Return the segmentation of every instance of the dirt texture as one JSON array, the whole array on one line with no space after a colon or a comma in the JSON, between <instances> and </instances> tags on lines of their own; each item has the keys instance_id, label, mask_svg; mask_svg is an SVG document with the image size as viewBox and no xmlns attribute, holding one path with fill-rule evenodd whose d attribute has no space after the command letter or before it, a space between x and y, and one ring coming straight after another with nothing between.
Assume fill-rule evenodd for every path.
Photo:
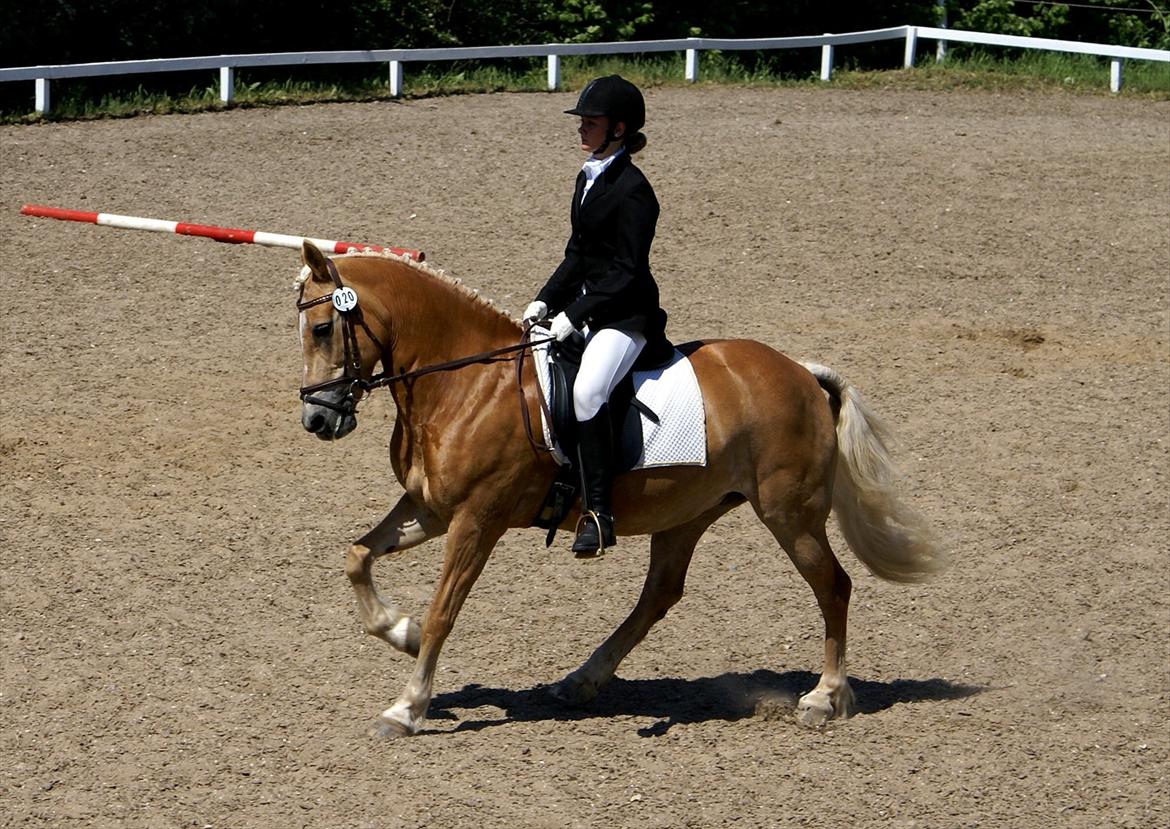
<instances>
[{"instance_id":1,"label":"dirt texture","mask_svg":"<svg viewBox=\"0 0 1170 829\"><path fill-rule=\"evenodd\" d=\"M542 690L581 663L633 606L648 556L646 539L628 539L599 562L575 561L564 533L549 551L539 530L509 532L488 564L443 652L429 721L419 737L385 743L365 733L410 677L412 661L363 633L342 564L349 542L378 521L400 495L385 454L394 416L388 394L373 395L354 434L332 445L303 433L299 418L294 251L20 217L25 202L423 248L434 263L517 315L560 259L578 154L568 94L505 94L0 128L1 313L0 318L0 827L919 827L1150 827L1170 825L1170 554L1170 105L1102 95L701 88L649 89L648 147L639 158L664 207L652 258L675 340L744 336L840 370L899 434L904 493L944 538L954 563L937 580L911 588L877 581L832 537L854 585L849 646L858 715L811 731L792 722L793 699L813 686L822 660L822 624L811 591L749 509L733 511L700 541L685 597L627 660L593 706L568 710ZM375 566L379 587L417 617L425 611L443 547L435 540Z\"/></svg>"}]
</instances>

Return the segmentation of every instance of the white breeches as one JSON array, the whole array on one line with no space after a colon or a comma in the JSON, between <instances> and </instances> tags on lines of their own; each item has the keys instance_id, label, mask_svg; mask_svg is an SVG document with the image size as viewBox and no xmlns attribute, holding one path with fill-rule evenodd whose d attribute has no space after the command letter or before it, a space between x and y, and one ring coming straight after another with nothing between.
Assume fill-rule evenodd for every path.
<instances>
[{"instance_id":1,"label":"white breeches","mask_svg":"<svg viewBox=\"0 0 1170 829\"><path fill-rule=\"evenodd\" d=\"M606 328L589 333L574 387L573 400L576 420L580 422L592 419L606 402L616 386L628 372L646 344L646 337L640 333Z\"/></svg>"}]
</instances>

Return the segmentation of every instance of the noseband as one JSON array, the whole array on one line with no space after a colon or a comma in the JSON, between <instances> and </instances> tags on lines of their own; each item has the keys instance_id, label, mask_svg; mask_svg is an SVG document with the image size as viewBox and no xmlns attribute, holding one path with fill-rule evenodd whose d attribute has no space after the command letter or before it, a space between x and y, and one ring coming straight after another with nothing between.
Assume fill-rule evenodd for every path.
<instances>
[{"instance_id":1,"label":"noseband","mask_svg":"<svg viewBox=\"0 0 1170 829\"><path fill-rule=\"evenodd\" d=\"M302 312L315 306L331 302L341 317L344 354L343 375L335 378L300 388L300 399L306 403L321 406L348 416L356 414L356 392L359 388L365 391L373 386L361 377L362 366L360 349L357 340L356 327L360 326L382 355L383 367L387 365L389 353L369 328L358 305L356 292L342 283L337 267L332 260L325 258L326 266L336 287L332 292L308 301L303 300L304 282L297 304L298 311ZM317 396L319 392L345 386L345 395L339 403Z\"/></svg>"},{"instance_id":2,"label":"noseband","mask_svg":"<svg viewBox=\"0 0 1170 829\"><path fill-rule=\"evenodd\" d=\"M390 374L391 359L390 350L383 346L367 325L360 310L356 293L342 283L337 267L332 260L325 258L326 265L336 288L332 292L308 301L303 300L304 286L302 282L297 307L299 313L330 301L341 317L344 353L343 374L335 378L300 388L300 397L303 402L324 407L340 413L344 416L356 415L357 391L367 392L375 388L413 379L428 374L491 361L503 355L522 351L553 341L553 337L530 340L457 359L396 374ZM358 346L356 330L358 325L379 350L384 370L368 379L362 377L361 353ZM345 387L345 394L339 403L315 395L321 392L340 387ZM520 386L522 360L517 363L517 381L523 401L523 390Z\"/></svg>"}]
</instances>

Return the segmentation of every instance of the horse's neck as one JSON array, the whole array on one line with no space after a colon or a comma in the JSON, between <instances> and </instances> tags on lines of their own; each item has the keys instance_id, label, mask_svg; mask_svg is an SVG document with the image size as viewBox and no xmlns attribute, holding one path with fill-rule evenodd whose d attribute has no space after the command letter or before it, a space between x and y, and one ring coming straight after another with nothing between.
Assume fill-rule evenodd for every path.
<instances>
[{"instance_id":1,"label":"horse's neck","mask_svg":"<svg viewBox=\"0 0 1170 829\"><path fill-rule=\"evenodd\" d=\"M369 283L379 300L377 314L385 327L386 345L392 365L383 365L383 369L392 374L402 374L485 352L521 341L521 327L464 289L429 274L407 270L407 266L400 266ZM451 401L462 401L484 393L484 389L473 390L470 385L483 380L483 366L435 372L418 381L392 384L391 389L399 410L411 420L428 420L434 412L449 411ZM492 365L498 369L502 379L511 372L500 363Z\"/></svg>"},{"instance_id":2,"label":"horse's neck","mask_svg":"<svg viewBox=\"0 0 1170 829\"><path fill-rule=\"evenodd\" d=\"M520 332L517 326L466 291L430 275L408 273L394 282L385 294L392 332L394 371L409 371L490 350L519 340Z\"/></svg>"}]
</instances>

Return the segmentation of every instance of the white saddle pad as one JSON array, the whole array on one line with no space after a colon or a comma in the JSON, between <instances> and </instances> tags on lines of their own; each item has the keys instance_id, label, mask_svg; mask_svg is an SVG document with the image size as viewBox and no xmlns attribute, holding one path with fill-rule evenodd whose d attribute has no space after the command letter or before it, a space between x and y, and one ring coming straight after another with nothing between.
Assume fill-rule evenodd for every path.
<instances>
[{"instance_id":1,"label":"white saddle pad","mask_svg":"<svg viewBox=\"0 0 1170 829\"><path fill-rule=\"evenodd\" d=\"M676 350L666 367L647 371L634 371L633 376L636 398L659 418L657 425L641 412L643 447L634 469L681 465L706 466L705 410L701 391L691 363L680 351ZM532 348L542 395L548 400L549 378L549 343ZM569 461L554 442L543 409L541 415L545 444L553 447L554 458L563 465ZM530 334L531 339L542 339L548 336L547 330L534 327Z\"/></svg>"}]
</instances>

